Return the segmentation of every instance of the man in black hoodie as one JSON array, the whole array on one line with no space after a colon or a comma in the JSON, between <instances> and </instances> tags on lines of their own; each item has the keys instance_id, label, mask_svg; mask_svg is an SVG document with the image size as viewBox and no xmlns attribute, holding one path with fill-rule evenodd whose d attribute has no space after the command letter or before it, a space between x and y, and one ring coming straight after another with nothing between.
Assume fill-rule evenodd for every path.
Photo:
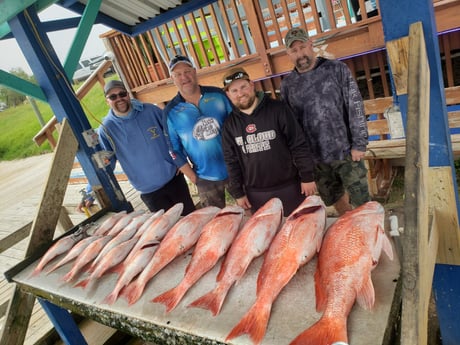
<instances>
[{"instance_id":1,"label":"man in black hoodie","mask_svg":"<svg viewBox=\"0 0 460 345\"><path fill-rule=\"evenodd\" d=\"M314 163L301 128L288 106L281 101L272 99L261 92L256 92L254 84L245 70L241 68L236 68L229 71L223 78L224 89L235 108L225 122L222 134L224 157L229 176L229 184L228 191L235 199L238 205L253 212L265 204L270 198L277 197L283 202L284 215L287 216L308 196L316 193L316 185L313 178L313 171Z\"/></svg>"}]
</instances>

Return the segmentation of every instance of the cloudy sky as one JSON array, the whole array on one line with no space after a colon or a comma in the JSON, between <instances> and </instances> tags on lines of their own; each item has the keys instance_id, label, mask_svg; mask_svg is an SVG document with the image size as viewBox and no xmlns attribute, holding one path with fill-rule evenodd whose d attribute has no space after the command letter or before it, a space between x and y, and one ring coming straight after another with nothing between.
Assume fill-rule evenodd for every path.
<instances>
[{"instance_id":1,"label":"cloudy sky","mask_svg":"<svg viewBox=\"0 0 460 345\"><path fill-rule=\"evenodd\" d=\"M33 74L15 39L9 39L7 40L0 40L0 51L8 51L8 54L0 54L0 70L8 71L14 68L22 68L27 74ZM49 37L54 48L62 63L64 62L77 29L71 29L58 32L49 33ZM84 50L82 54L82 58L90 57L104 54L105 48L103 43L99 36L101 34L106 32L110 29L102 24L97 24L93 28L87 42ZM47 9L43 11L39 14L41 21L45 21L53 19L60 19L64 18L75 17L76 14L61 7L56 5L52 5Z\"/></svg>"}]
</instances>

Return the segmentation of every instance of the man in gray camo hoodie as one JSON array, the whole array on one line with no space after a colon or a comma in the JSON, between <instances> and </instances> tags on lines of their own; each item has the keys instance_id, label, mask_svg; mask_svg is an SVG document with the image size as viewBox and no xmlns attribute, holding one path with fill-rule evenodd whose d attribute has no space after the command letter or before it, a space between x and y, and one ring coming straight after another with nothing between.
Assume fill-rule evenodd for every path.
<instances>
[{"instance_id":1,"label":"man in gray camo hoodie","mask_svg":"<svg viewBox=\"0 0 460 345\"><path fill-rule=\"evenodd\" d=\"M367 170L363 161L368 141L367 126L362 97L349 69L343 62L336 60L330 60L315 56L312 42L309 38L307 31L301 28L294 28L289 30L285 37L286 53L295 67L281 82L281 96L294 111L305 133L315 160L315 168L314 175L319 193L326 205L333 205L340 215L370 200L367 181Z\"/></svg>"}]
</instances>

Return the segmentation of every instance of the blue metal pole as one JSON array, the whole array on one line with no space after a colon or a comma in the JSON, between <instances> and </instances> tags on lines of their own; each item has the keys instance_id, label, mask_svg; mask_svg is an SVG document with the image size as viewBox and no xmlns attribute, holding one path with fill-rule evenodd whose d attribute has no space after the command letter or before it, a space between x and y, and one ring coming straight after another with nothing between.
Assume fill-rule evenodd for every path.
<instances>
[{"instance_id":1,"label":"blue metal pole","mask_svg":"<svg viewBox=\"0 0 460 345\"><path fill-rule=\"evenodd\" d=\"M91 128L89 122L57 56L33 6L30 7L9 21L10 28L22 50L34 74L59 122L66 117L79 144L79 148L77 152L77 157L89 181L94 188L100 186L104 189L114 211L127 210L132 210L132 206L126 199L110 167L98 167L93 159L103 150L99 144L88 146L83 133Z\"/></svg>"},{"instance_id":2,"label":"blue metal pole","mask_svg":"<svg viewBox=\"0 0 460 345\"><path fill-rule=\"evenodd\" d=\"M71 315L68 311L60 307L55 305L44 299L38 298L39 303L47 314L61 338L66 345L88 345L77 325Z\"/></svg>"}]
</instances>

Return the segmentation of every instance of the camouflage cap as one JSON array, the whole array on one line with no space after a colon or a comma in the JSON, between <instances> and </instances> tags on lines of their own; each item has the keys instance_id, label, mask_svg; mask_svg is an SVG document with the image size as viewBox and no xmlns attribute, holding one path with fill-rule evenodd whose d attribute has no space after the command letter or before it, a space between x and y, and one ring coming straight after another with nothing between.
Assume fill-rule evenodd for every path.
<instances>
[{"instance_id":1,"label":"camouflage cap","mask_svg":"<svg viewBox=\"0 0 460 345\"><path fill-rule=\"evenodd\" d=\"M301 28L291 28L287 33L284 40L287 48L290 48L293 42L298 41L306 42L309 40L309 36L307 31L305 29Z\"/></svg>"}]
</instances>

